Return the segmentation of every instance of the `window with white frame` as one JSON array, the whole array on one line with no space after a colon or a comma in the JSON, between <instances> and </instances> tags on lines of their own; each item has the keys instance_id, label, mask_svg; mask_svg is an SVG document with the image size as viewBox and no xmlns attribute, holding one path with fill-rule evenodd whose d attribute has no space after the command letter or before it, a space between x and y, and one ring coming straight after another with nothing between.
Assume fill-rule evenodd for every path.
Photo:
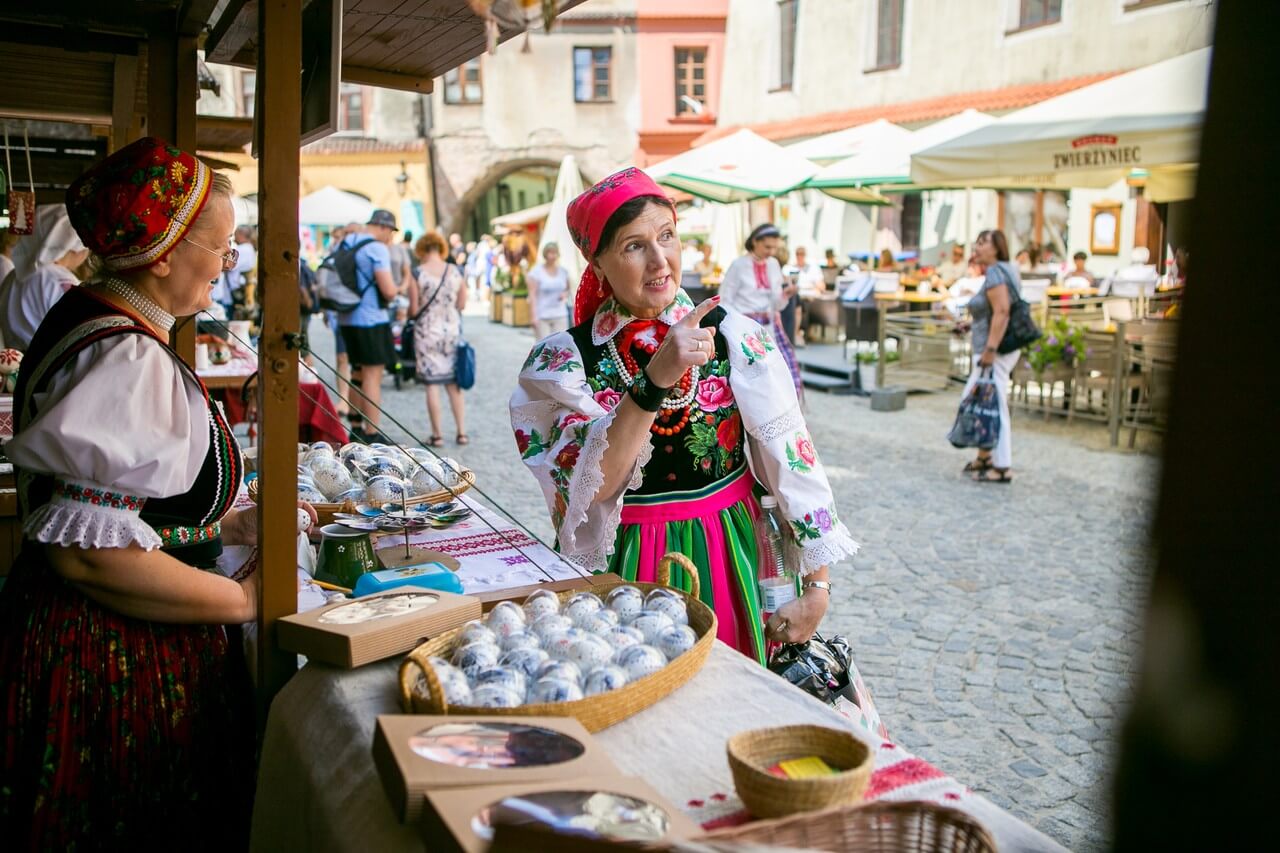
<instances>
[{"instance_id":1,"label":"window with white frame","mask_svg":"<svg viewBox=\"0 0 1280 853\"><path fill-rule=\"evenodd\" d=\"M1062 0L1019 0L1019 12L1017 29L1027 29L1055 23L1061 20L1061 14Z\"/></svg>"},{"instance_id":2,"label":"window with white frame","mask_svg":"<svg viewBox=\"0 0 1280 853\"><path fill-rule=\"evenodd\" d=\"M706 95L706 47L676 47L675 52L675 116L701 116L705 111Z\"/></svg>"},{"instance_id":3,"label":"window with white frame","mask_svg":"<svg viewBox=\"0 0 1280 853\"><path fill-rule=\"evenodd\" d=\"M612 100L612 47L574 47L573 52L574 80L574 93L575 101L580 103L595 102L607 102Z\"/></svg>"},{"instance_id":4,"label":"window with white frame","mask_svg":"<svg viewBox=\"0 0 1280 853\"><path fill-rule=\"evenodd\" d=\"M789 89L793 86L796 49L796 36L798 24L799 0L778 0L779 20L778 24L779 42L779 71L777 81L777 89Z\"/></svg>"},{"instance_id":5,"label":"window with white frame","mask_svg":"<svg viewBox=\"0 0 1280 853\"><path fill-rule=\"evenodd\" d=\"M904 10L905 0L877 0L876 38L875 61L874 69L886 69L898 67L901 63L902 53Z\"/></svg>"}]
</instances>

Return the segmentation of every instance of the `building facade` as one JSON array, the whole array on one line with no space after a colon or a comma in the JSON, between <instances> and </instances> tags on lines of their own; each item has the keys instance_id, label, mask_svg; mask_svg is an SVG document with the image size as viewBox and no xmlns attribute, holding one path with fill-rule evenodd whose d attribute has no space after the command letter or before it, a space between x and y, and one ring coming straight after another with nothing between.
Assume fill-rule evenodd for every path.
<instances>
[{"instance_id":1,"label":"building facade","mask_svg":"<svg viewBox=\"0 0 1280 853\"><path fill-rule=\"evenodd\" d=\"M884 118L913 130L969 108L1000 115L1097 80L1207 46L1212 41L1214 2L1208 0L730 0L717 128L702 141L744 125L783 144ZM1143 204L1122 181L1104 190L931 192L895 197L895 207L874 212L806 191L774 205L771 215L791 225L792 242L845 252L889 249L915 251L930 262L952 241L971 239L981 227L1003 227L1016 249L1031 243L1049 247L1059 256L1088 248L1088 213L1092 204L1114 201L1122 204L1122 252L1096 261L1094 273L1106 273L1128 261L1128 248L1148 240L1151 216L1176 218L1174 213Z\"/></svg>"}]
</instances>

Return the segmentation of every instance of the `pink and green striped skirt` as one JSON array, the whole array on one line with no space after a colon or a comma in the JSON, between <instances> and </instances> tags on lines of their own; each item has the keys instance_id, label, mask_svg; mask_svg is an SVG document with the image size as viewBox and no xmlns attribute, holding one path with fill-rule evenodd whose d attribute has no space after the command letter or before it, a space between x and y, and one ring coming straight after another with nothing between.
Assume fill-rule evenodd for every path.
<instances>
[{"instance_id":1,"label":"pink and green striped skirt","mask_svg":"<svg viewBox=\"0 0 1280 853\"><path fill-rule=\"evenodd\" d=\"M625 496L620 525L609 569L629 581L654 582L657 564L667 552L676 551L690 558L698 569L701 599L717 613L719 639L763 665L766 658L757 582L757 549L753 524L761 511L753 493L754 479L745 466L738 471L700 490ZM689 593L692 585L685 572L677 567L673 570L671 584Z\"/></svg>"}]
</instances>

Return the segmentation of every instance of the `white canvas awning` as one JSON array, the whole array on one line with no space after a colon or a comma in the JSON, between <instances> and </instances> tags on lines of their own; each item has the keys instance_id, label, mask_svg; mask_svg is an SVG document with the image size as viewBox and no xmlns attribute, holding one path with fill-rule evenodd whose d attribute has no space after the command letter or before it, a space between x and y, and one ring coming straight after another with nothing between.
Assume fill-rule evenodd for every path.
<instances>
[{"instance_id":1,"label":"white canvas awning","mask_svg":"<svg viewBox=\"0 0 1280 853\"><path fill-rule=\"evenodd\" d=\"M788 151L820 164L827 164L865 153L896 150L900 151L909 150L914 133L882 118L861 125L825 134L787 145Z\"/></svg>"},{"instance_id":2,"label":"white canvas awning","mask_svg":"<svg viewBox=\"0 0 1280 853\"><path fill-rule=\"evenodd\" d=\"M1198 161L1200 132L1205 110L1211 48L1204 48L1105 80L1004 116L989 125L912 154L911 177L916 184L932 186L1102 187L1126 177L1135 169L1147 170L1159 184L1165 179L1157 174L1170 166L1182 170Z\"/></svg>"},{"instance_id":3,"label":"white canvas awning","mask_svg":"<svg viewBox=\"0 0 1280 853\"><path fill-rule=\"evenodd\" d=\"M548 202L495 217L490 222L495 227L506 227L521 226L539 222L546 218L551 210L553 202Z\"/></svg>"},{"instance_id":4,"label":"white canvas awning","mask_svg":"<svg viewBox=\"0 0 1280 853\"><path fill-rule=\"evenodd\" d=\"M364 223L368 221L374 209L373 205L366 199L358 195L341 190L331 185L328 185L300 199L299 204L299 224L304 225L342 226L352 222Z\"/></svg>"},{"instance_id":5,"label":"white canvas awning","mask_svg":"<svg viewBox=\"0 0 1280 853\"><path fill-rule=\"evenodd\" d=\"M742 129L731 135L650 166L645 171L658 183L708 200L726 204L784 194L801 185L816 173L817 168L812 162L746 129Z\"/></svg>"}]
</instances>

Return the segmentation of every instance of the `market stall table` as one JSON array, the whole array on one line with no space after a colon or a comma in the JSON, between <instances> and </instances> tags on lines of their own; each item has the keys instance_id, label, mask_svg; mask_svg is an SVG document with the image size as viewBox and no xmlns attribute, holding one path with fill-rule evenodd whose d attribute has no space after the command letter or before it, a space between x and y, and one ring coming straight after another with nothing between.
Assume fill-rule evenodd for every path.
<instances>
[{"instance_id":1,"label":"market stall table","mask_svg":"<svg viewBox=\"0 0 1280 853\"><path fill-rule=\"evenodd\" d=\"M323 384L304 367L300 367L299 382L299 440L308 442L321 440L340 445L348 441L349 434ZM247 407L241 396L241 390L258 369L257 356L238 353L227 363L197 370L197 374L211 393L222 401L224 414L232 426L247 420Z\"/></svg>"},{"instance_id":2,"label":"market stall table","mask_svg":"<svg viewBox=\"0 0 1280 853\"><path fill-rule=\"evenodd\" d=\"M925 310L949 298L949 294L945 292L931 291L923 293L916 291L900 291L890 293L875 293L874 297L878 302L895 303L905 303L909 306L907 310Z\"/></svg>"},{"instance_id":3,"label":"market stall table","mask_svg":"<svg viewBox=\"0 0 1280 853\"><path fill-rule=\"evenodd\" d=\"M252 850L419 851L424 848L418 827L398 822L374 768L370 750L377 715L400 713L396 660L389 660L350 671L308 663L276 697L269 714L260 764L251 843ZM707 829L732 825L744 819L725 756L725 743L732 734L762 726L806 723L851 729L848 719L717 641L703 670L693 680L653 706L595 736L623 772L644 779ZM1004 853L1023 851L1060 851L1064 848L901 747L851 728L876 750L876 770L866 794L868 799L933 801L967 811L984 824Z\"/></svg>"}]
</instances>

